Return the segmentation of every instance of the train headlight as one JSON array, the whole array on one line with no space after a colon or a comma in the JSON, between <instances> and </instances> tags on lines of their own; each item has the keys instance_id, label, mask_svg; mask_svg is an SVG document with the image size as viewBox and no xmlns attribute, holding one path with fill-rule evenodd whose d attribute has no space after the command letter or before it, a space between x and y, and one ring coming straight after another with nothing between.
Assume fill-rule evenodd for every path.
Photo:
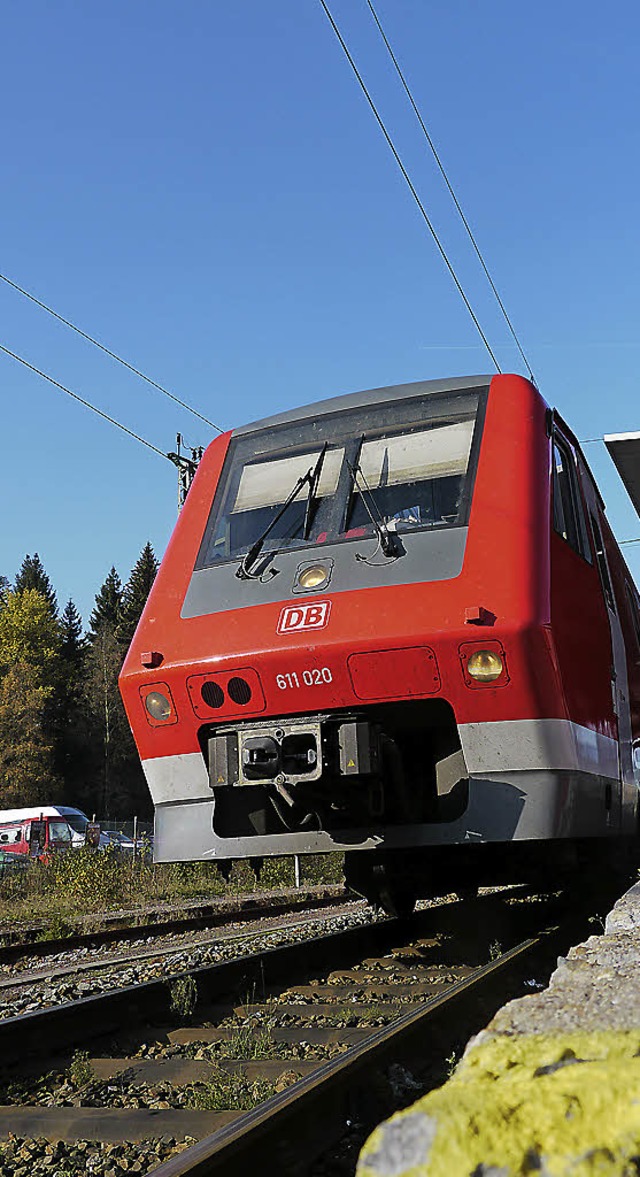
<instances>
[{"instance_id":1,"label":"train headlight","mask_svg":"<svg viewBox=\"0 0 640 1177\"><path fill-rule=\"evenodd\" d=\"M306 592L324 589L330 580L332 569L332 561L324 560L301 565L296 572L293 589L294 592Z\"/></svg>"},{"instance_id":2,"label":"train headlight","mask_svg":"<svg viewBox=\"0 0 640 1177\"><path fill-rule=\"evenodd\" d=\"M145 706L150 716L158 722L165 722L170 718L172 709L170 701L165 695L158 691L151 691L145 698Z\"/></svg>"},{"instance_id":3,"label":"train headlight","mask_svg":"<svg viewBox=\"0 0 640 1177\"><path fill-rule=\"evenodd\" d=\"M151 727L177 723L177 714L171 691L168 684L160 682L153 684L147 684L140 689L141 700L144 706L147 720Z\"/></svg>"},{"instance_id":4,"label":"train headlight","mask_svg":"<svg viewBox=\"0 0 640 1177\"><path fill-rule=\"evenodd\" d=\"M496 652L489 650L480 650L472 653L467 662L467 672L476 682L489 683L496 681L501 675L503 671L503 662L501 658Z\"/></svg>"}]
</instances>

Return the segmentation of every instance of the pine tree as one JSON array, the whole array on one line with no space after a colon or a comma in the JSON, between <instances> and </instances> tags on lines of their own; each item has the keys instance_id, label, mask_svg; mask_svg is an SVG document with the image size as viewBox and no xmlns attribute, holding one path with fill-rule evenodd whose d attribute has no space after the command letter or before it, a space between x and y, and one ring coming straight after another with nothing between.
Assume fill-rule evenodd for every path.
<instances>
[{"instance_id":1,"label":"pine tree","mask_svg":"<svg viewBox=\"0 0 640 1177\"><path fill-rule=\"evenodd\" d=\"M35 590L41 593L49 604L53 617L57 616L58 608L56 594L38 554L36 553L32 556L26 555L15 580L14 591L19 593L28 590Z\"/></svg>"},{"instance_id":2,"label":"pine tree","mask_svg":"<svg viewBox=\"0 0 640 1177\"><path fill-rule=\"evenodd\" d=\"M0 574L0 608L5 599L10 587L9 580L5 576Z\"/></svg>"},{"instance_id":3,"label":"pine tree","mask_svg":"<svg viewBox=\"0 0 640 1177\"><path fill-rule=\"evenodd\" d=\"M123 590L121 580L113 565L95 599L95 605L90 617L90 640L93 641L103 628L114 629L118 625L121 615Z\"/></svg>"},{"instance_id":4,"label":"pine tree","mask_svg":"<svg viewBox=\"0 0 640 1177\"><path fill-rule=\"evenodd\" d=\"M61 655L64 661L69 665L82 665L86 642L82 635L82 618L72 599L69 599L60 619Z\"/></svg>"},{"instance_id":5,"label":"pine tree","mask_svg":"<svg viewBox=\"0 0 640 1177\"><path fill-rule=\"evenodd\" d=\"M92 755L92 768L87 778L91 783L91 795L84 798L85 807L106 816L125 818L135 815L146 816L150 810L150 799L118 688L118 678L123 659L123 646L113 628L102 625L87 651L85 686L85 709L89 747Z\"/></svg>"},{"instance_id":6,"label":"pine tree","mask_svg":"<svg viewBox=\"0 0 640 1177\"><path fill-rule=\"evenodd\" d=\"M122 602L122 618L119 628L119 635L122 641L128 645L132 639L158 570L159 564L150 542L146 542L123 591Z\"/></svg>"},{"instance_id":7,"label":"pine tree","mask_svg":"<svg viewBox=\"0 0 640 1177\"><path fill-rule=\"evenodd\" d=\"M65 784L65 800L72 805L80 801L85 781L90 778L91 760L84 705L83 693L86 670L87 642L82 633L82 618L71 598L65 607L60 620L60 664L55 699L54 742L56 767Z\"/></svg>"},{"instance_id":8,"label":"pine tree","mask_svg":"<svg viewBox=\"0 0 640 1177\"><path fill-rule=\"evenodd\" d=\"M91 628L86 656L83 692L83 707L85 743L91 758L90 770L84 774L91 793L77 796L88 810L107 816L147 815L150 810L149 794L118 689L118 678L124 657L122 629L123 621L123 591L117 572L112 568L96 598L90 621ZM140 571L140 576L135 577L132 594L134 601L144 590L144 574L152 560L154 576L156 564L151 547L147 544L148 549Z\"/></svg>"}]
</instances>

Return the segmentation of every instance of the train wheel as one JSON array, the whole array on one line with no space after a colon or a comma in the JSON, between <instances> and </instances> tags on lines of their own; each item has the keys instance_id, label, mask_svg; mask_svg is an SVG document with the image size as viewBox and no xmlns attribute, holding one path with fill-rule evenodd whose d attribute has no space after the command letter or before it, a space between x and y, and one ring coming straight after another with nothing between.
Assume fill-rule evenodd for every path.
<instances>
[{"instance_id":1,"label":"train wheel","mask_svg":"<svg viewBox=\"0 0 640 1177\"><path fill-rule=\"evenodd\" d=\"M389 877L382 867L383 874L379 881L378 897L375 904L388 914L399 919L409 919L414 912L417 900L417 895L412 887L397 878Z\"/></svg>"},{"instance_id":2,"label":"train wheel","mask_svg":"<svg viewBox=\"0 0 640 1177\"><path fill-rule=\"evenodd\" d=\"M347 855L345 857L345 873L346 883L349 888L364 897L371 905L381 909L395 918L406 919L412 915L417 901L417 892L413 879L400 869L400 864L386 860L373 861L373 856L366 854Z\"/></svg>"}]
</instances>

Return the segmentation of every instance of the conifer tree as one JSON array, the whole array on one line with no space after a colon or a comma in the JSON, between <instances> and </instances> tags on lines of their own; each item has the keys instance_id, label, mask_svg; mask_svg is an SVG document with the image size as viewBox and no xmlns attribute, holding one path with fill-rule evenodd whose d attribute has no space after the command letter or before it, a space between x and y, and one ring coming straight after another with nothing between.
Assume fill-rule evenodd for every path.
<instances>
[{"instance_id":1,"label":"conifer tree","mask_svg":"<svg viewBox=\"0 0 640 1177\"><path fill-rule=\"evenodd\" d=\"M72 599L69 599L61 616L60 625L61 646L60 651L63 659L68 665L81 666L87 641L82 637L82 618Z\"/></svg>"},{"instance_id":2,"label":"conifer tree","mask_svg":"<svg viewBox=\"0 0 640 1177\"><path fill-rule=\"evenodd\" d=\"M41 593L49 604L53 616L57 616L58 608L56 594L38 554L37 552L32 556L26 555L15 579L14 592L22 592L26 590L35 590Z\"/></svg>"},{"instance_id":3,"label":"conifer tree","mask_svg":"<svg viewBox=\"0 0 640 1177\"><path fill-rule=\"evenodd\" d=\"M85 665L84 690L84 711L87 735L86 741L91 757L91 769L85 779L90 782L91 796L83 798L85 807L106 816L126 818L132 815L147 816L151 808L148 792L118 688L118 677L125 654L121 634L123 590L117 572L112 568L95 600L95 606L90 619L91 629Z\"/></svg>"},{"instance_id":4,"label":"conifer tree","mask_svg":"<svg viewBox=\"0 0 640 1177\"><path fill-rule=\"evenodd\" d=\"M118 688L118 678L123 659L123 646L114 629L103 625L91 643L87 653L84 687L88 738L92 767L87 779L91 782L91 803L87 798L86 803L92 811L99 811L103 817L128 818L133 815L147 816L151 807L147 788Z\"/></svg>"},{"instance_id":5,"label":"conifer tree","mask_svg":"<svg viewBox=\"0 0 640 1177\"><path fill-rule=\"evenodd\" d=\"M122 641L128 645L132 638L147 600L150 591L156 576L159 565L151 544L148 540L132 570L128 581L124 588L122 598L122 617L119 629L119 635Z\"/></svg>"},{"instance_id":6,"label":"conifer tree","mask_svg":"<svg viewBox=\"0 0 640 1177\"><path fill-rule=\"evenodd\" d=\"M115 629L120 620L122 604L122 583L116 570L113 565L95 599L94 609L91 614L89 623L90 627L90 640L93 641L102 628Z\"/></svg>"},{"instance_id":7,"label":"conifer tree","mask_svg":"<svg viewBox=\"0 0 640 1177\"><path fill-rule=\"evenodd\" d=\"M87 641L82 634L82 618L73 601L69 599L60 619L60 634L61 640L54 727L56 768L65 785L65 799L71 804L86 800L80 796L91 773L91 759L83 696L87 651Z\"/></svg>"}]
</instances>

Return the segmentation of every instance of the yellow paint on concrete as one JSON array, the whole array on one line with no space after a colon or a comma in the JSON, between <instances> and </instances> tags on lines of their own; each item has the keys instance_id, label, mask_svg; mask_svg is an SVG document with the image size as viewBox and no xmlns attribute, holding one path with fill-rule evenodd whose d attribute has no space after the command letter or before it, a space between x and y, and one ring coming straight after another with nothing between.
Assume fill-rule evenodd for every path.
<instances>
[{"instance_id":1,"label":"yellow paint on concrete","mask_svg":"<svg viewBox=\"0 0 640 1177\"><path fill-rule=\"evenodd\" d=\"M515 1177L538 1173L547 1177L636 1177L640 1170L640 1135L640 1032L627 1032L502 1036L486 1039L469 1049L449 1082L376 1129L362 1151L356 1177L470 1177L479 1165L494 1166ZM398 1121L421 1112L430 1126L429 1143L417 1145L422 1155L407 1155L406 1145L398 1149ZM414 1118L412 1128L421 1123Z\"/></svg>"}]
</instances>

